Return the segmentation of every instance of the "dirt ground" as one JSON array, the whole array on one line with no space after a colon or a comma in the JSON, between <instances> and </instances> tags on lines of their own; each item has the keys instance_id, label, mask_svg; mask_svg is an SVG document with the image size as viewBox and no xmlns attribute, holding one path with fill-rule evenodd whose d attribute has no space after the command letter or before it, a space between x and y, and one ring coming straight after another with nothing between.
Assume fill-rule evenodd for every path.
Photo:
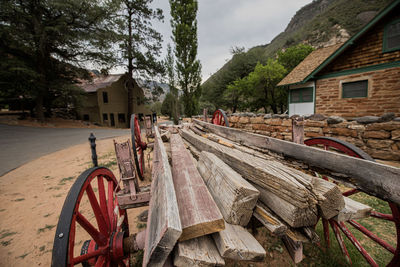
<instances>
[{"instance_id":1,"label":"dirt ground","mask_svg":"<svg viewBox=\"0 0 400 267\"><path fill-rule=\"evenodd\" d=\"M60 212L68 191L78 176L85 170L91 167L91 159L90 148L88 144L82 144L44 156L22 166L0 178L0 266L49 266L51 262L52 249L54 236ZM97 149L99 160L99 165L108 166L117 177L119 174L116 163L112 139L97 141ZM138 223L136 216L147 209L147 206L128 210L130 233L138 232L138 227L142 228L144 224ZM126 141L130 136L125 136L114 139L118 141Z\"/></svg>"}]
</instances>

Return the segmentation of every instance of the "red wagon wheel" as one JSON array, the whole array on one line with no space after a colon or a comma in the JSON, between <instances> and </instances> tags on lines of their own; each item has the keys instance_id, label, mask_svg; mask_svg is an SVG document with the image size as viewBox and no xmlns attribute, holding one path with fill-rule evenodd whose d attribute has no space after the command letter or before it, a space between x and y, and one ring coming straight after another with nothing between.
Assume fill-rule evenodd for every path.
<instances>
[{"instance_id":1,"label":"red wagon wheel","mask_svg":"<svg viewBox=\"0 0 400 267\"><path fill-rule=\"evenodd\" d=\"M215 111L212 118L212 124L214 124L229 127L229 122L227 117L225 113L222 109L219 109Z\"/></svg>"},{"instance_id":2,"label":"red wagon wheel","mask_svg":"<svg viewBox=\"0 0 400 267\"><path fill-rule=\"evenodd\" d=\"M145 168L144 159L144 151L147 147L147 144L141 140L141 131L138 119L136 115L132 114L130 123L131 129L132 148L138 175L141 180L145 179L144 178L144 166Z\"/></svg>"},{"instance_id":3,"label":"red wagon wheel","mask_svg":"<svg viewBox=\"0 0 400 267\"><path fill-rule=\"evenodd\" d=\"M396 203L387 202L393 214L386 214L373 210L369 216L384 220L391 221L395 224L397 237L397 243L396 248L385 241L367 229L358 222L354 220L350 220L346 222L366 236L393 254L393 257L387 266L400 266L400 208ZM339 222L333 219L322 219L322 223L325 241L328 247L330 246L329 233L329 225L331 226L340 247L347 261L351 264L351 259L339 230L339 228L371 266L379 266L376 262L365 249L357 238L353 234L344 222ZM367 160L374 161L369 155L357 147L347 142L335 138L327 137L317 137L304 141L305 144L311 146L322 146L326 150L332 149L345 154ZM349 196L360 192L356 189L351 189L343 193L344 196ZM327 180L326 176L321 178L323 178Z\"/></svg>"},{"instance_id":4,"label":"red wagon wheel","mask_svg":"<svg viewBox=\"0 0 400 267\"><path fill-rule=\"evenodd\" d=\"M94 167L83 172L77 179L71 188L64 203L59 219L53 245L52 260L52 266L73 266L77 264L98 266L129 266L129 255L124 255L123 248L123 239L129 235L128 221L126 211L119 208L117 200L114 193L119 190L116 179L111 171L103 167Z\"/></svg>"}]
</instances>

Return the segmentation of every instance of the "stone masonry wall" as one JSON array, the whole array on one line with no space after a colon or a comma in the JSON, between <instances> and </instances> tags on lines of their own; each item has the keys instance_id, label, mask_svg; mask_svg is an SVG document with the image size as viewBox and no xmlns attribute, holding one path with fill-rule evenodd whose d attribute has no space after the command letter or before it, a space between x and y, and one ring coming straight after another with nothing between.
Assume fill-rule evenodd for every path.
<instances>
[{"instance_id":1,"label":"stone masonry wall","mask_svg":"<svg viewBox=\"0 0 400 267\"><path fill-rule=\"evenodd\" d=\"M385 160L400 161L400 117L395 118L393 113L388 113L381 117L369 116L358 118L351 121L336 116L326 117L319 114L315 114L311 116L305 117L304 125L305 139L313 137L324 136L334 137L348 142L357 146L374 158ZM245 113L235 113L228 116L230 127L239 128L248 131L276 138L291 141L292 139L292 120L286 115L280 115Z\"/></svg>"}]
</instances>

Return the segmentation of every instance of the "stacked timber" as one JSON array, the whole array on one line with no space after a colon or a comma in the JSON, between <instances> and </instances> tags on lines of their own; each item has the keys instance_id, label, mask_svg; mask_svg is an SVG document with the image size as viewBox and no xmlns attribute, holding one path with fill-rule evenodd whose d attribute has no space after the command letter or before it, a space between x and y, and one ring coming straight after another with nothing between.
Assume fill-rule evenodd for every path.
<instances>
[{"instance_id":1,"label":"stacked timber","mask_svg":"<svg viewBox=\"0 0 400 267\"><path fill-rule=\"evenodd\" d=\"M255 156L235 148L225 146L195 134L187 130L182 130L181 133L184 138L199 151L207 151L214 154L228 165L243 177L251 182L260 192L260 200L282 220L291 227L301 227L312 226L316 224L319 214L327 218L331 218L337 215L344 206L344 200L338 188L334 184L312 176L274 160Z\"/></svg>"},{"instance_id":2,"label":"stacked timber","mask_svg":"<svg viewBox=\"0 0 400 267\"><path fill-rule=\"evenodd\" d=\"M236 172L221 160L213 154L205 151L200 153L197 169L203 178L209 190L221 212L226 222L236 225L246 226L248 223L252 215L260 193L257 189L244 179Z\"/></svg>"}]
</instances>

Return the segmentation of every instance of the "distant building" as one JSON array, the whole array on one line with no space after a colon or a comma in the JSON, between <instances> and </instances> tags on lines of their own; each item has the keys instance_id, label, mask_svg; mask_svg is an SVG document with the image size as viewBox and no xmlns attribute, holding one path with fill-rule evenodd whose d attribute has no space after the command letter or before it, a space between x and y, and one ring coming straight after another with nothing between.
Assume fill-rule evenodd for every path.
<instances>
[{"instance_id":1,"label":"distant building","mask_svg":"<svg viewBox=\"0 0 400 267\"><path fill-rule=\"evenodd\" d=\"M345 43L315 50L309 55L280 82L277 86L289 86L289 116L296 114L303 115L317 113L327 115L336 115L349 118L370 115L378 116L388 112L393 112L400 117L400 1L396 0L390 4L357 33Z\"/></svg>"},{"instance_id":2,"label":"distant building","mask_svg":"<svg viewBox=\"0 0 400 267\"><path fill-rule=\"evenodd\" d=\"M128 110L127 74L120 75L96 76L92 82L85 82L79 85L84 89L87 94L84 102L84 106L78 112L81 119L99 124L105 126L125 128L129 126L129 118L127 118ZM133 99L133 109L130 113L143 114L150 114L151 112L144 106L145 98L143 90L136 82L134 82Z\"/></svg>"}]
</instances>

